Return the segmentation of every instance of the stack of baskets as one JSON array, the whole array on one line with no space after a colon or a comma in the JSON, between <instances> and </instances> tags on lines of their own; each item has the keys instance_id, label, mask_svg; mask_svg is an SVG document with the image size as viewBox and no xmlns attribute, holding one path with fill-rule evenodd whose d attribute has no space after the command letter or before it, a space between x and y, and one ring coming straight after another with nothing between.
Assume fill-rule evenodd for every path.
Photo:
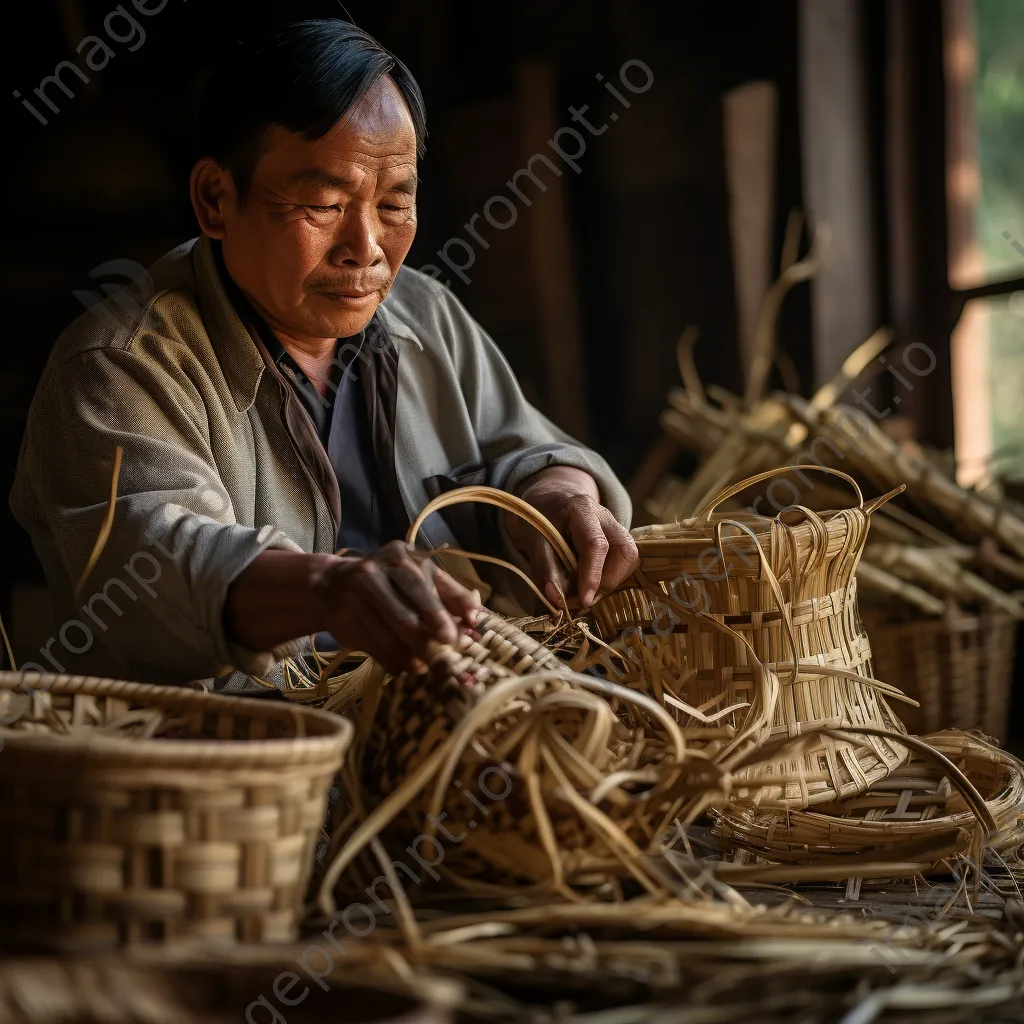
<instances>
[{"instance_id":1,"label":"stack of baskets","mask_svg":"<svg viewBox=\"0 0 1024 1024\"><path fill-rule=\"evenodd\" d=\"M0 673L0 742L0 941L5 947L83 949L208 941L235 943L287 941L295 938L326 812L327 793L351 737L351 723L335 716L292 705L87 677L46 678L30 673Z\"/></svg>"}]
</instances>

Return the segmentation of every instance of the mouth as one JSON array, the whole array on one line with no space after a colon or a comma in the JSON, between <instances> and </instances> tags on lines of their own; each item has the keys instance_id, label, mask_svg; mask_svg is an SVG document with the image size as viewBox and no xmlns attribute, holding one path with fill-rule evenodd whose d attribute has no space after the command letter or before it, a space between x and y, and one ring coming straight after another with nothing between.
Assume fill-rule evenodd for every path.
<instances>
[{"instance_id":1,"label":"mouth","mask_svg":"<svg viewBox=\"0 0 1024 1024\"><path fill-rule=\"evenodd\" d=\"M376 301L378 294L377 290L366 291L346 290L325 290L318 293L331 300L345 306L358 307Z\"/></svg>"}]
</instances>

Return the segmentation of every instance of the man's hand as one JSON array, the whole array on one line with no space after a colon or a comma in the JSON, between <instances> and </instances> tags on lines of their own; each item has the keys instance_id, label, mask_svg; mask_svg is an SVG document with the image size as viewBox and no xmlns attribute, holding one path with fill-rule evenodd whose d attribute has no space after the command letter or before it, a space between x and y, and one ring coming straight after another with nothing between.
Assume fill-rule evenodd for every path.
<instances>
[{"instance_id":1,"label":"man's hand","mask_svg":"<svg viewBox=\"0 0 1024 1024\"><path fill-rule=\"evenodd\" d=\"M458 636L460 624L471 625L480 606L478 595L467 590L425 557L414 555L402 541L392 541L371 556L362 558L341 558L324 576L326 627L338 641L347 647L365 651L392 673L425 668L429 642L454 643Z\"/></svg>"},{"instance_id":2,"label":"man's hand","mask_svg":"<svg viewBox=\"0 0 1024 1024\"><path fill-rule=\"evenodd\" d=\"M228 636L251 650L266 651L296 637L327 630L345 647L366 652L392 673L424 669L431 642L450 643L457 639L460 625L472 625L480 605L479 598L400 541L393 541L368 557L343 557L268 550L259 555L229 587L223 615Z\"/></svg>"},{"instance_id":3,"label":"man's hand","mask_svg":"<svg viewBox=\"0 0 1024 1024\"><path fill-rule=\"evenodd\" d=\"M556 607L560 602L559 593L575 595L578 605L585 609L624 580L638 557L637 547L629 533L601 503L597 485L589 474L575 468L554 466L543 470L526 480L518 491L519 495L545 515L570 542L577 552L579 563L577 579L571 582L551 546L529 525L510 514L505 517L510 540L530 559L535 580Z\"/></svg>"}]
</instances>

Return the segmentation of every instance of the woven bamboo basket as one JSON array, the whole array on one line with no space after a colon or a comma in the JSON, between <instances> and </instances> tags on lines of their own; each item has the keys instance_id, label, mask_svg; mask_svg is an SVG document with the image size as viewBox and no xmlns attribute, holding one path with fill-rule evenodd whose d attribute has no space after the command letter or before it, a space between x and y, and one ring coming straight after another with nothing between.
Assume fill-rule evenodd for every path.
<instances>
[{"instance_id":1,"label":"woven bamboo basket","mask_svg":"<svg viewBox=\"0 0 1024 1024\"><path fill-rule=\"evenodd\" d=\"M1017 619L998 608L966 610L951 602L941 616L926 616L904 602L863 602L861 615L871 640L874 668L881 678L899 680L904 691L919 702L919 708L907 708L902 718L911 733L929 733L945 728L979 729L1001 742L1005 742L1013 674Z\"/></svg>"},{"instance_id":2,"label":"woven bamboo basket","mask_svg":"<svg viewBox=\"0 0 1024 1024\"><path fill-rule=\"evenodd\" d=\"M326 810L327 793L352 735L352 724L336 716L290 705L89 677L57 677L48 681L35 674L0 673L0 710L6 726L0 729L0 832L0 942L21 947L97 948L210 940L245 943L294 939Z\"/></svg>"},{"instance_id":3,"label":"woven bamboo basket","mask_svg":"<svg viewBox=\"0 0 1024 1024\"><path fill-rule=\"evenodd\" d=\"M717 812L715 834L730 847L750 851L771 861L795 866L788 881L828 878L828 864L843 860L845 869L853 864L862 871L873 862L890 876L941 871L948 873L950 858L974 855L979 863L982 845L1007 861L1019 862L1019 849L1024 841L1024 763L977 735L954 729L921 737L915 744L910 760L860 794L808 810L783 812L733 807ZM757 878L756 871L747 873L752 880Z\"/></svg>"},{"instance_id":4,"label":"woven bamboo basket","mask_svg":"<svg viewBox=\"0 0 1024 1024\"><path fill-rule=\"evenodd\" d=\"M714 507L748 487L789 469L758 474L723 490L690 520L634 530L641 561L626 586L599 602L593 613L603 639L624 653L622 662L604 659L611 678L648 690L659 701L674 709L684 729L705 727L706 744L720 762L773 739L818 729L865 727L887 735L864 735L856 742L836 739L826 731L799 757L785 757L744 777L757 785L747 795L765 807L806 807L861 792L902 764L908 755L898 736L905 731L885 698L905 699L898 689L874 677L869 640L859 619L855 573L873 512L899 490L866 504L854 479L837 471L801 466L843 477L857 494L855 507L819 514L798 506L774 518L745 514L715 514Z\"/></svg>"}]
</instances>

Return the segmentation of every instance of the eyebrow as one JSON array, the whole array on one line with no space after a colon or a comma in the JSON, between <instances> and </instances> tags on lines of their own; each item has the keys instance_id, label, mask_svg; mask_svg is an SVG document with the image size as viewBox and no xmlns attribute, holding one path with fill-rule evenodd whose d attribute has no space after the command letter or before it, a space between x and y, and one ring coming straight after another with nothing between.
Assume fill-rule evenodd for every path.
<instances>
[{"instance_id":1,"label":"eyebrow","mask_svg":"<svg viewBox=\"0 0 1024 1024\"><path fill-rule=\"evenodd\" d=\"M403 193L412 196L416 195L418 180L415 174L411 174L390 187L387 191L393 191Z\"/></svg>"},{"instance_id":2,"label":"eyebrow","mask_svg":"<svg viewBox=\"0 0 1024 1024\"><path fill-rule=\"evenodd\" d=\"M351 187L355 184L352 180L335 176L320 168L313 167L303 169L297 172L292 179L295 183L308 184L329 188L335 188L343 191ZM388 188L387 191L399 192L412 196L416 195L418 179L415 174L411 174Z\"/></svg>"}]
</instances>

